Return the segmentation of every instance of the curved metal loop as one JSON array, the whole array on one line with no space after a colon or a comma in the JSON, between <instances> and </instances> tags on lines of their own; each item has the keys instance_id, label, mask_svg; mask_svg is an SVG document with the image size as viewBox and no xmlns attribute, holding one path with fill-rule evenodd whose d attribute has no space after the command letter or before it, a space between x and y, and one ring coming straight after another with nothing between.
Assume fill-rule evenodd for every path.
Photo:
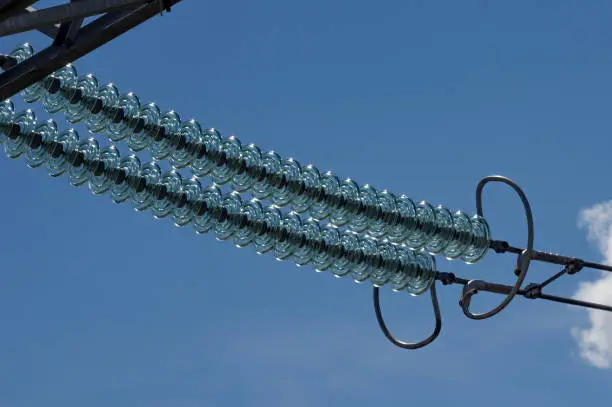
<instances>
[{"instance_id":1,"label":"curved metal loop","mask_svg":"<svg viewBox=\"0 0 612 407\"><path fill-rule=\"evenodd\" d=\"M374 287L373 293L374 307L378 323L383 333L388 340L395 345L404 349L408 349L412 350L421 348L426 346L435 340L438 336L441 330L442 323L436 290L434 281L430 288L430 293L435 316L435 327L433 333L425 339L419 342L413 343L400 341L391 334L383 318L380 306L379 291L379 287Z\"/></svg>"},{"instance_id":2,"label":"curved metal loop","mask_svg":"<svg viewBox=\"0 0 612 407\"><path fill-rule=\"evenodd\" d=\"M492 310L481 314L473 314L469 309L471 297L478 292L478 288L483 288L483 282L479 281L470 281L464 288L461 295L460 304L464 314L469 318L477 320L485 319L495 315L507 307L519 290L527 274L530 264L533 252L534 234L534 228L532 211L528 200L523 190L513 181L507 177L499 176L489 176L481 180L478 185L476 191L476 198L477 214L483 217L482 204L482 192L485 185L490 182L499 182L504 183L512 187L519 196L524 206L528 229L527 244L526 249L518 256L516 269L518 276L515 284L510 291L505 299L496 307Z\"/></svg>"}]
</instances>

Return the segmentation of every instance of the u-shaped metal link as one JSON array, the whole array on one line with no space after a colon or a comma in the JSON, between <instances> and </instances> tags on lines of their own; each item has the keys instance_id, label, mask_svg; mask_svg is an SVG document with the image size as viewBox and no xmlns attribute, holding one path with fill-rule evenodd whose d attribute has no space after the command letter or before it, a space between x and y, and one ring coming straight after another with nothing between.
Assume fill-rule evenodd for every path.
<instances>
[{"instance_id":1,"label":"u-shaped metal link","mask_svg":"<svg viewBox=\"0 0 612 407\"><path fill-rule=\"evenodd\" d=\"M490 182L499 182L504 183L512 187L519 196L524 206L528 229L527 244L526 249L518 256L517 263L518 276L516 282L504 300L496 307L492 310L481 314L473 314L469 309L471 297L477 293L483 282L479 281L471 281L465 285L461 295L460 304L464 314L469 318L477 320L485 319L493 316L500 312L508 306L519 290L527 274L533 253L534 233L533 216L529 202L523 190L513 181L509 178L497 175L484 178L479 183L476 190L476 198L477 214L483 217L482 204L482 192L485 185Z\"/></svg>"},{"instance_id":2,"label":"u-shaped metal link","mask_svg":"<svg viewBox=\"0 0 612 407\"><path fill-rule=\"evenodd\" d=\"M374 287L373 294L374 307L378 323L384 335L390 342L399 347L412 350L421 348L426 346L435 340L438 336L441 330L442 323L436 290L436 282L434 281L429 289L435 316L435 327L433 333L427 338L419 342L414 343L410 342L404 342L397 339L391 334L383 318L380 305L379 291L379 287Z\"/></svg>"}]
</instances>

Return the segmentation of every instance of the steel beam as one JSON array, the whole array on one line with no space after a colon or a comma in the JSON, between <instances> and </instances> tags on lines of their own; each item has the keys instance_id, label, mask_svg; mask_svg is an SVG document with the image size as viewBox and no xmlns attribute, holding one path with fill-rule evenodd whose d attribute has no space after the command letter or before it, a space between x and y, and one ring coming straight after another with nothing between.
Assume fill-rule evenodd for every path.
<instances>
[{"instance_id":1,"label":"steel beam","mask_svg":"<svg viewBox=\"0 0 612 407\"><path fill-rule=\"evenodd\" d=\"M42 27L38 27L36 30L40 32L53 39L58 35L59 25L52 24L54 25L51 25ZM27 13L28 12L32 12L37 11L37 9L31 6L26 8Z\"/></svg>"},{"instance_id":2,"label":"steel beam","mask_svg":"<svg viewBox=\"0 0 612 407\"><path fill-rule=\"evenodd\" d=\"M138 6L151 2L151 0L88 0L86 1L76 2L23 13L10 17L0 22L0 37L5 36L49 26L59 23L71 21L105 13Z\"/></svg>"},{"instance_id":3,"label":"steel beam","mask_svg":"<svg viewBox=\"0 0 612 407\"><path fill-rule=\"evenodd\" d=\"M53 45L64 45L64 44L68 46L74 43L84 19L80 18L72 21L66 22L61 24L57 33L54 37Z\"/></svg>"},{"instance_id":4,"label":"steel beam","mask_svg":"<svg viewBox=\"0 0 612 407\"><path fill-rule=\"evenodd\" d=\"M161 12L160 2L154 1L126 11L108 13L87 25L80 30L73 44L69 47L53 45L41 51L30 58L16 65L0 75L0 100L5 100L32 84L41 80L51 73L87 54ZM166 9L180 2L182 0L165 0L162 5Z\"/></svg>"},{"instance_id":5,"label":"steel beam","mask_svg":"<svg viewBox=\"0 0 612 407\"><path fill-rule=\"evenodd\" d=\"M62 23L59 28L58 32L54 39L53 45L65 45L69 46L74 43L79 30L83 23L84 18L78 18L71 21ZM71 3L74 3L85 0L71 0Z\"/></svg>"},{"instance_id":6,"label":"steel beam","mask_svg":"<svg viewBox=\"0 0 612 407\"><path fill-rule=\"evenodd\" d=\"M0 20L4 19L16 14L23 13L25 9L38 1L39 0L0 0Z\"/></svg>"}]
</instances>

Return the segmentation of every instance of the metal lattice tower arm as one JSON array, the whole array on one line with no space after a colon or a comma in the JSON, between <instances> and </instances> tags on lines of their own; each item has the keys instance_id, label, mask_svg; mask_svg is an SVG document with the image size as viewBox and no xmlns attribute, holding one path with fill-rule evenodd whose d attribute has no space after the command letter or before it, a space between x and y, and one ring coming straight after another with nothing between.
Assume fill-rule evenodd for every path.
<instances>
[{"instance_id":1,"label":"metal lattice tower arm","mask_svg":"<svg viewBox=\"0 0 612 407\"><path fill-rule=\"evenodd\" d=\"M74 61L123 34L154 16L168 10L182 0L89 0L73 1L68 4L39 10L27 9L37 1L3 0L0 4L0 37L30 30L38 30L54 39L52 44L27 60L21 62L0 74L0 100L5 100L67 64ZM85 17L100 16L86 25L82 26Z\"/></svg>"}]
</instances>

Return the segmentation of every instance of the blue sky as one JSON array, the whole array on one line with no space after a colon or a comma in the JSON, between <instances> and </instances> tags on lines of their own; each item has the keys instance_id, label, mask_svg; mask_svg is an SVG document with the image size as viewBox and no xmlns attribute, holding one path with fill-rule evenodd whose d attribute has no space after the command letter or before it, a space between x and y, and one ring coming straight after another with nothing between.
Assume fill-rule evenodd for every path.
<instances>
[{"instance_id":1,"label":"blue sky","mask_svg":"<svg viewBox=\"0 0 612 407\"><path fill-rule=\"evenodd\" d=\"M0 238L0 407L79 406L99 407L362 406L383 403L504 407L516 404L516 396L535 404L608 406L610 372L585 357L572 331L589 330L595 316L567 306L519 299L496 318L480 322L465 319L457 305L459 287L440 288L444 325L440 339L424 350L410 352L393 348L378 330L371 306L371 288L242 249L144 214L71 186L65 178L51 179L43 169L30 170L22 160L0 159L0 180L5 192L0 207L4 216ZM594 205L609 202L610 107L612 59L611 3L590 1L486 2L416 1L352 2L205 2L189 0L74 63L81 74L94 72L102 83L111 81L142 98L241 140L375 187L474 213L474 187L481 177L497 173L512 177L526 189L535 211L537 248L595 260L609 259L610 211ZM398 336L415 339L428 335L432 322L428 296L416 298L384 290L384 311ZM495 238L524 246L523 214L518 199L500 185L486 192L485 212ZM474 266L439 259L439 269L467 277L511 283L514 258L492 254ZM0 39L0 53L28 40L39 50L49 41L37 32ZM582 282L594 281L601 275L586 271L553 287L557 294L574 295ZM528 281L540 280L558 269L536 264ZM499 299L482 296L475 305L483 310ZM32 107L42 119L49 116L37 105L26 106L16 97L19 108ZM603 336L611 334L609 318L599 325ZM600 289L597 298L605 301L610 290ZM69 127L61 115L56 117L61 128Z\"/></svg>"}]
</instances>

